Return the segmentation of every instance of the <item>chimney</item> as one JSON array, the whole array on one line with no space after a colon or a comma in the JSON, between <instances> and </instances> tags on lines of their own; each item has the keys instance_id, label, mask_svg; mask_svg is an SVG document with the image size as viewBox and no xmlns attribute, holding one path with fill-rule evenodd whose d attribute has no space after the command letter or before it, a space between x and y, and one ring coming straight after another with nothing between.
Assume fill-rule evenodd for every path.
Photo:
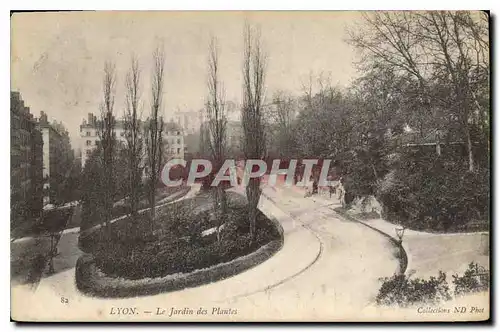
<instances>
[{"instance_id":1,"label":"chimney","mask_svg":"<svg viewBox=\"0 0 500 332\"><path fill-rule=\"evenodd\" d=\"M41 111L40 114L40 118L39 122L42 124L47 124L48 122L47 114L43 111Z\"/></svg>"}]
</instances>

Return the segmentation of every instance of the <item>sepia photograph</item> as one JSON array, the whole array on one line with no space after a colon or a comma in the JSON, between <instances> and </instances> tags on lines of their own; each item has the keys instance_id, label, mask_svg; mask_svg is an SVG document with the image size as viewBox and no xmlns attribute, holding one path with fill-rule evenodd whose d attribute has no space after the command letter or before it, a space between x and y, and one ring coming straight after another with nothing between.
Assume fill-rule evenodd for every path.
<instances>
[{"instance_id":1,"label":"sepia photograph","mask_svg":"<svg viewBox=\"0 0 500 332\"><path fill-rule=\"evenodd\" d=\"M491 19L489 11L72 11L10 12L10 317L16 322L484 322L490 321L491 114L490 39Z\"/></svg>"}]
</instances>

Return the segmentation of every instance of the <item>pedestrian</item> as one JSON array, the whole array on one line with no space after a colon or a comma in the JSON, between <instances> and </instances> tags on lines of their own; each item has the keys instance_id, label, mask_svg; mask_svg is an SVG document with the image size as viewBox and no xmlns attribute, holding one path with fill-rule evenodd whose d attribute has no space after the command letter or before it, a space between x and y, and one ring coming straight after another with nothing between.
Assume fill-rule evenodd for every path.
<instances>
[{"instance_id":1,"label":"pedestrian","mask_svg":"<svg viewBox=\"0 0 500 332\"><path fill-rule=\"evenodd\" d=\"M334 193L335 189L334 190L335 186L336 185L332 184L333 177L332 175L328 175L327 178L329 184L328 185L329 196L330 198L332 197L332 193Z\"/></svg>"},{"instance_id":2,"label":"pedestrian","mask_svg":"<svg viewBox=\"0 0 500 332\"><path fill-rule=\"evenodd\" d=\"M318 183L316 179L313 179L312 186L312 194L317 194L318 192Z\"/></svg>"},{"instance_id":3,"label":"pedestrian","mask_svg":"<svg viewBox=\"0 0 500 332\"><path fill-rule=\"evenodd\" d=\"M345 198L346 193L342 177L339 180L338 189L337 187L338 194L338 198L343 208L345 208L346 207Z\"/></svg>"}]
</instances>

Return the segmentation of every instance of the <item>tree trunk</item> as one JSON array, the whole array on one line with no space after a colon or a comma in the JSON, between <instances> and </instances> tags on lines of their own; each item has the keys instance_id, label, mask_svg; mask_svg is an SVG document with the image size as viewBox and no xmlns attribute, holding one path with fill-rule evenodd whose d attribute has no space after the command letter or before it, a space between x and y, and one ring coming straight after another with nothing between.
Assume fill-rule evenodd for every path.
<instances>
[{"instance_id":1,"label":"tree trunk","mask_svg":"<svg viewBox=\"0 0 500 332\"><path fill-rule=\"evenodd\" d=\"M217 219L217 241L220 242L220 237L221 227L226 223L227 203L226 194L223 186L219 185L218 187L214 189L215 196L214 199L214 209L216 213Z\"/></svg>"},{"instance_id":2,"label":"tree trunk","mask_svg":"<svg viewBox=\"0 0 500 332\"><path fill-rule=\"evenodd\" d=\"M472 143L471 139L470 132L468 125L465 126L465 127L467 142L468 157L469 169L470 172L474 172L474 165L473 150Z\"/></svg>"},{"instance_id":3,"label":"tree trunk","mask_svg":"<svg viewBox=\"0 0 500 332\"><path fill-rule=\"evenodd\" d=\"M375 182L379 181L378 180L378 171L377 173L376 168L374 164L372 163L371 167L372 166L373 173L375 178Z\"/></svg>"},{"instance_id":4,"label":"tree trunk","mask_svg":"<svg viewBox=\"0 0 500 332\"><path fill-rule=\"evenodd\" d=\"M150 192L150 209L151 226L153 227L156 215L155 212L156 199L155 198L155 186L152 182Z\"/></svg>"},{"instance_id":5,"label":"tree trunk","mask_svg":"<svg viewBox=\"0 0 500 332\"><path fill-rule=\"evenodd\" d=\"M249 206L249 230L250 236L252 243L255 239L256 227L256 220L258 203L260 198L260 178L251 178L246 189Z\"/></svg>"}]
</instances>

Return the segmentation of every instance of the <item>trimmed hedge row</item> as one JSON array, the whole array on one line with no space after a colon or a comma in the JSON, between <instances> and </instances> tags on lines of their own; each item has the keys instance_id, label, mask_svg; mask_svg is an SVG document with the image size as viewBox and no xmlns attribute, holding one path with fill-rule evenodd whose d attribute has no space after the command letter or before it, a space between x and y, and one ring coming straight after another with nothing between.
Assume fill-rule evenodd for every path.
<instances>
[{"instance_id":1,"label":"trimmed hedge row","mask_svg":"<svg viewBox=\"0 0 500 332\"><path fill-rule=\"evenodd\" d=\"M188 273L180 273L152 279L148 278L137 280L128 280L121 278L112 278L105 275L96 268L94 261L94 257L90 254L85 254L79 258L76 265L75 274L77 288L84 293L97 297L109 297L116 298L140 296L152 295L160 293L179 290L190 287L194 287L221 280L242 272L263 262L280 250L283 244L283 238L273 241L263 246L257 250L245 256L240 257L231 261Z\"/></svg>"},{"instance_id":2,"label":"trimmed hedge row","mask_svg":"<svg viewBox=\"0 0 500 332\"><path fill-rule=\"evenodd\" d=\"M243 255L229 261L223 262L189 271L179 271L151 277L132 279L111 274L100 269L95 255L91 249L77 261L75 276L77 286L82 292L99 297L126 297L156 294L162 292L179 290L188 287L195 287L203 284L217 281L242 272L267 260L283 246L284 239L282 226L275 218L264 216L269 231L276 231L275 239L258 247L251 252L243 253ZM85 237L90 239L89 234Z\"/></svg>"}]
</instances>

